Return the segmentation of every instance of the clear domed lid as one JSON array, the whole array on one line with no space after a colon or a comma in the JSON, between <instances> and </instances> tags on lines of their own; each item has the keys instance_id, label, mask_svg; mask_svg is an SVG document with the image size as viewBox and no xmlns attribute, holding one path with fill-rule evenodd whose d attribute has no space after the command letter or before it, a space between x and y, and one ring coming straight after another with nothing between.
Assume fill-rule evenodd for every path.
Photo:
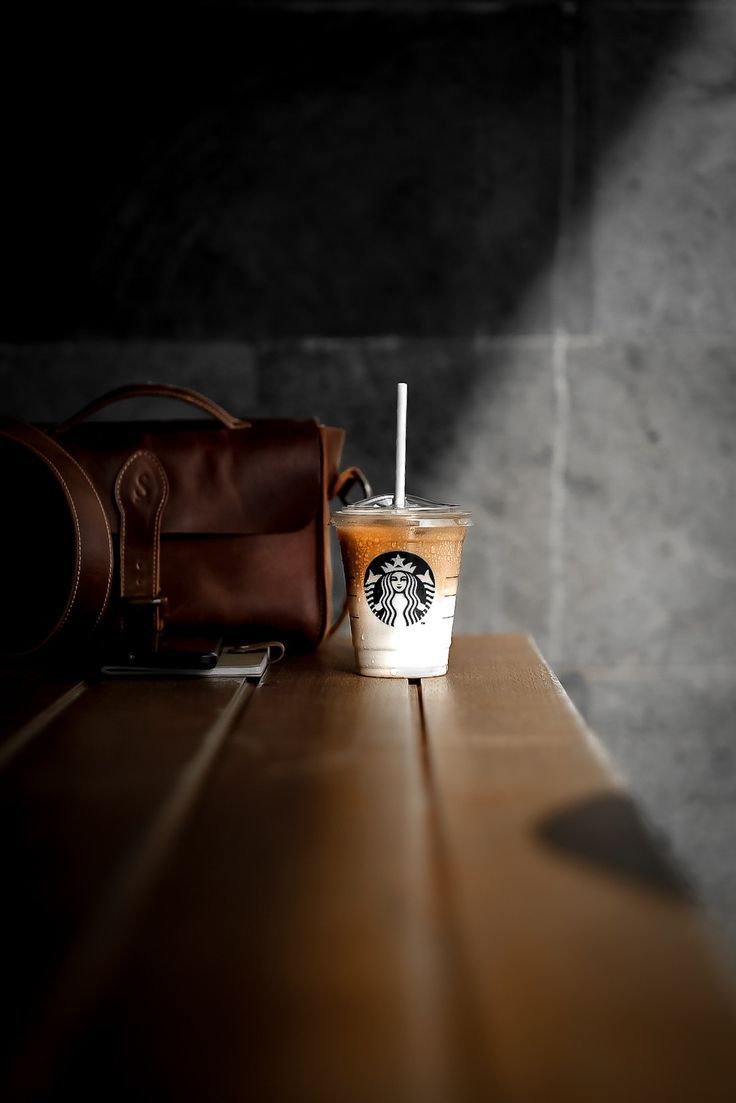
<instances>
[{"instance_id":1,"label":"clear domed lid","mask_svg":"<svg viewBox=\"0 0 736 1103\"><path fill-rule=\"evenodd\" d=\"M413 516L430 519L449 516L456 521L465 520L469 523L470 513L457 505L436 502L406 494L404 508L397 507L394 503L394 496L390 494L383 494L364 499L344 506L336 512L337 516L357 517L388 518L404 519Z\"/></svg>"}]
</instances>

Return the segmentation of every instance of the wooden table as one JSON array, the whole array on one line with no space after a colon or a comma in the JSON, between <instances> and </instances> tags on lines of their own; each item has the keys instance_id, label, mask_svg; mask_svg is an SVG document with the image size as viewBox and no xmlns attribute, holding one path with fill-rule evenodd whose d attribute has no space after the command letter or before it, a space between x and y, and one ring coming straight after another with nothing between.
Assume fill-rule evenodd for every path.
<instances>
[{"instance_id":1,"label":"wooden table","mask_svg":"<svg viewBox=\"0 0 736 1103\"><path fill-rule=\"evenodd\" d=\"M259 686L234 681L65 682L34 671L4 673L0 759L0 845L2 871L2 1098L370 1103L495 1100L530 1103L697 1102L736 1098L735 993L680 879L661 857L606 761L532 643L520 635L458 638L448 678L413 682L357 678L348 644L337 640L314 655L274 665Z\"/></svg>"}]
</instances>

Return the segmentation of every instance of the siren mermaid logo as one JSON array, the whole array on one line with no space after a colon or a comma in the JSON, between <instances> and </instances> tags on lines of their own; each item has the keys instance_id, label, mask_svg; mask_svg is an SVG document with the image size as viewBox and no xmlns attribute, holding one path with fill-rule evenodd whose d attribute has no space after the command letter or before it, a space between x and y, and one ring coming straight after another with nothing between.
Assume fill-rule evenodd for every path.
<instances>
[{"instance_id":1,"label":"siren mermaid logo","mask_svg":"<svg viewBox=\"0 0 736 1103\"><path fill-rule=\"evenodd\" d=\"M429 565L422 559L414 554L403 551L383 553L372 560L365 573L364 588L368 604L373 613L384 623L392 627L407 627L419 623L429 611L435 595L435 580Z\"/></svg>"}]
</instances>

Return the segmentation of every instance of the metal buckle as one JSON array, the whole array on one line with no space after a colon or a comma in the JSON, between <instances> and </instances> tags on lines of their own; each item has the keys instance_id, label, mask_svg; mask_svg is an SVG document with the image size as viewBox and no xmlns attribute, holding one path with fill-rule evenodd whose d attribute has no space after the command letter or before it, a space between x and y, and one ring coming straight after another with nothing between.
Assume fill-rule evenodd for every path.
<instances>
[{"instance_id":1,"label":"metal buckle","mask_svg":"<svg viewBox=\"0 0 736 1103\"><path fill-rule=\"evenodd\" d=\"M159 594L152 598L132 596L123 598L121 604L121 624L123 635L137 642L143 640L151 641L163 630L165 610L167 605L167 600L165 596Z\"/></svg>"}]
</instances>

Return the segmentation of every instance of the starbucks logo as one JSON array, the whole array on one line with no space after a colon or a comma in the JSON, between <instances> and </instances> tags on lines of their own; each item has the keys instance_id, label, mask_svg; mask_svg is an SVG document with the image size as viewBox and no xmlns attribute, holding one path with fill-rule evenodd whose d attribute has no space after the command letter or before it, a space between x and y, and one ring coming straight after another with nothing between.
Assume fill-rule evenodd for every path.
<instances>
[{"instance_id":1,"label":"starbucks logo","mask_svg":"<svg viewBox=\"0 0 736 1103\"><path fill-rule=\"evenodd\" d=\"M365 573L364 584L365 595L370 609L383 623L393 627L408 627L421 621L429 611L435 596L435 580L429 565L421 558L411 553L403 551L383 553L372 560Z\"/></svg>"}]
</instances>

